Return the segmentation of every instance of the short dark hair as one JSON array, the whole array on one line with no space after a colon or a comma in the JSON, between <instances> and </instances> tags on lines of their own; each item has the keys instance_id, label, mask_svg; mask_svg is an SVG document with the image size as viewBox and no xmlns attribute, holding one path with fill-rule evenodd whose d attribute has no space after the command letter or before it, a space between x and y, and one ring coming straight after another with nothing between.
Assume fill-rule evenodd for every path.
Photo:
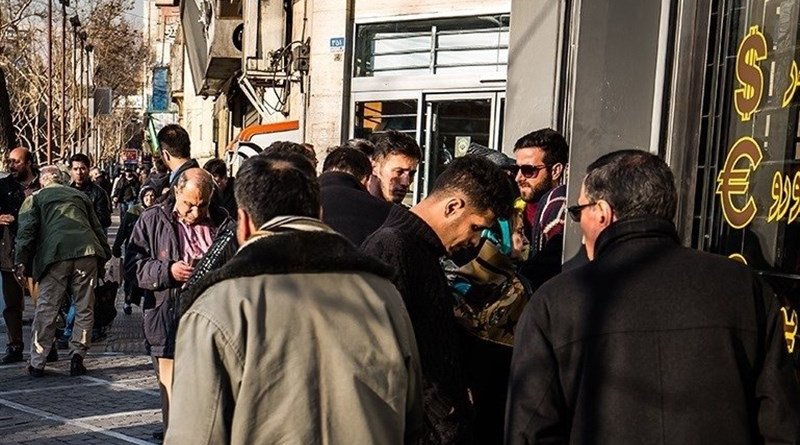
<instances>
[{"instance_id":1,"label":"short dark hair","mask_svg":"<svg viewBox=\"0 0 800 445\"><path fill-rule=\"evenodd\" d=\"M259 154L263 156L271 155L277 152L292 153L299 155L309 160L312 164L316 163L316 159L312 152L302 144L288 141L276 141L271 144Z\"/></svg>"},{"instance_id":2,"label":"short dark hair","mask_svg":"<svg viewBox=\"0 0 800 445\"><path fill-rule=\"evenodd\" d=\"M344 146L354 149L366 155L371 161L374 156L375 152L375 145L368 140L359 138L355 138L347 141Z\"/></svg>"},{"instance_id":3,"label":"short dark hair","mask_svg":"<svg viewBox=\"0 0 800 445\"><path fill-rule=\"evenodd\" d=\"M315 177L307 174L310 163L306 157L292 153L282 153L277 155L260 155L245 160L238 171L236 181L234 185L235 197L239 207L245 210L258 227L278 216L302 216L318 218L320 213L319 185Z\"/></svg>"},{"instance_id":4,"label":"short dark hair","mask_svg":"<svg viewBox=\"0 0 800 445\"><path fill-rule=\"evenodd\" d=\"M394 130L390 130L385 132L376 133L371 136L370 141L374 146L373 160L381 160L390 155L403 155L416 160L420 160L423 156L421 150L415 139L404 133Z\"/></svg>"},{"instance_id":5,"label":"short dark hair","mask_svg":"<svg viewBox=\"0 0 800 445\"><path fill-rule=\"evenodd\" d=\"M157 140L161 150L166 150L172 156L181 159L187 159L191 157L191 145L189 136L186 130L178 124L170 124L163 127L157 134Z\"/></svg>"},{"instance_id":6,"label":"short dark hair","mask_svg":"<svg viewBox=\"0 0 800 445\"><path fill-rule=\"evenodd\" d=\"M587 198L591 201L604 200L608 202L618 219L649 216L654 216L669 220L674 218L677 206L677 194L673 174L665 162L657 156L641 150L620 150L602 156L588 166L584 182Z\"/></svg>"},{"instance_id":7,"label":"short dark hair","mask_svg":"<svg viewBox=\"0 0 800 445\"><path fill-rule=\"evenodd\" d=\"M211 175L219 177L228 177L228 172L227 167L224 161L220 159L215 158L208 161L204 164L203 169L210 173Z\"/></svg>"},{"instance_id":8,"label":"short dark hair","mask_svg":"<svg viewBox=\"0 0 800 445\"><path fill-rule=\"evenodd\" d=\"M547 166L551 166L560 163L564 165L568 164L569 152L569 147L564 137L558 132L550 128L545 128L527 134L518 139L514 146L514 152L521 149L537 147L541 149L544 153L543 161Z\"/></svg>"},{"instance_id":9,"label":"short dark hair","mask_svg":"<svg viewBox=\"0 0 800 445\"><path fill-rule=\"evenodd\" d=\"M69 165L71 169L73 163L75 162L79 162L84 164L87 168L91 168L91 162L89 158L86 154L81 153L77 153L73 155L72 155L69 160Z\"/></svg>"},{"instance_id":10,"label":"short dark hair","mask_svg":"<svg viewBox=\"0 0 800 445\"><path fill-rule=\"evenodd\" d=\"M323 164L323 172L332 171L337 171L347 173L360 180L367 178L372 172L372 165L368 157L362 152L346 146L340 146L328 154Z\"/></svg>"},{"instance_id":11,"label":"short dark hair","mask_svg":"<svg viewBox=\"0 0 800 445\"><path fill-rule=\"evenodd\" d=\"M436 180L431 196L445 193L449 191L458 191L464 194L471 205L481 212L491 210L496 218L509 218L512 214L514 201L517 196L506 173L499 167L487 159L479 156L469 155L454 159L445 170Z\"/></svg>"}]
</instances>

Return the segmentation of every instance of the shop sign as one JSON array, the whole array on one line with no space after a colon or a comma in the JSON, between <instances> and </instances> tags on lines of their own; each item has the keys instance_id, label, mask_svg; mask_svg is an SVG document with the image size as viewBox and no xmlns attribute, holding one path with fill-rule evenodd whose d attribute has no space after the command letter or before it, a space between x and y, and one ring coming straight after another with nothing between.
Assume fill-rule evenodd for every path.
<instances>
[{"instance_id":1,"label":"shop sign","mask_svg":"<svg viewBox=\"0 0 800 445\"><path fill-rule=\"evenodd\" d=\"M719 197L723 216L728 225L736 229L742 229L749 225L758 214L759 209L751 193L751 178L760 165L764 155L759 142L749 136L742 136L733 144L717 177L717 186L716 193ZM766 84L760 63L768 58L768 48L766 40L758 25L750 27L739 46L735 63L736 78L739 85L733 92L734 106L741 122L748 122L759 110ZM782 171L776 171L773 175L770 193L772 203L767 214L767 222L776 222L786 219L788 223L794 222L800 215L800 172L785 176ZM782 109L790 104L800 83L800 71L793 61L789 75L789 86L783 94Z\"/></svg>"}]
</instances>

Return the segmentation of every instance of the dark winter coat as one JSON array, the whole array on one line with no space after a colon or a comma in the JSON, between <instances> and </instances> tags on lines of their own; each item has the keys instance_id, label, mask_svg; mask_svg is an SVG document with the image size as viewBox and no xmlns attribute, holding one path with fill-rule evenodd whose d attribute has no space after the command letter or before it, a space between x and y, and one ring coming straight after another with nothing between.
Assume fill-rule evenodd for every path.
<instances>
[{"instance_id":1,"label":"dark winter coat","mask_svg":"<svg viewBox=\"0 0 800 445\"><path fill-rule=\"evenodd\" d=\"M169 188L169 173L152 173L149 177L144 183L142 187L152 187L156 192L156 196L157 198L161 196L164 189Z\"/></svg>"},{"instance_id":2,"label":"dark winter coat","mask_svg":"<svg viewBox=\"0 0 800 445\"><path fill-rule=\"evenodd\" d=\"M596 242L595 259L587 265L563 273L543 285L532 297L518 325L510 381L505 443L710 444L797 443L800 439L800 390L788 356L776 297L764 288L751 269L726 258L681 247L673 223L658 219L632 219L616 222L603 231Z\"/></svg>"},{"instance_id":3,"label":"dark winter coat","mask_svg":"<svg viewBox=\"0 0 800 445\"><path fill-rule=\"evenodd\" d=\"M237 219L238 207L235 196L234 188L235 186L235 178L232 177L228 178L225 190L221 190L215 186L215 193L218 204L224 208L232 219Z\"/></svg>"},{"instance_id":4,"label":"dark winter coat","mask_svg":"<svg viewBox=\"0 0 800 445\"><path fill-rule=\"evenodd\" d=\"M425 418L426 430L423 444L459 444L472 442L471 424L472 418L472 408L469 402L459 333L455 318L447 280L439 260L447 253L437 235L426 222L402 206L393 206L383 226L365 240L362 248L366 253L379 259L393 267L397 276L392 280L402 296L411 319L418 345L423 373Z\"/></svg>"},{"instance_id":5,"label":"dark winter coat","mask_svg":"<svg viewBox=\"0 0 800 445\"><path fill-rule=\"evenodd\" d=\"M4 226L0 226L0 270L9 271L13 269L14 263L14 247L18 226L18 220L19 211L25 199L24 187L11 175L0 179L0 215L14 215L15 221L9 225Z\"/></svg>"},{"instance_id":6,"label":"dark winter coat","mask_svg":"<svg viewBox=\"0 0 800 445\"><path fill-rule=\"evenodd\" d=\"M365 239L383 224L391 208L391 204L370 195L354 176L340 172L326 172L319 176L321 207L322 205L322 220L336 231L343 235L357 246L361 245Z\"/></svg>"},{"instance_id":7,"label":"dark winter coat","mask_svg":"<svg viewBox=\"0 0 800 445\"><path fill-rule=\"evenodd\" d=\"M145 290L145 297L143 306L145 339L153 356L160 357L172 357L174 352L175 316L175 301L183 284L175 281L172 277L170 270L172 264L182 259L177 223L173 211L175 202L173 198L146 209L141 215L135 225L126 250L124 265L125 279ZM226 222L227 214L223 209L212 207L210 215L213 228L218 228Z\"/></svg>"},{"instance_id":8,"label":"dark winter coat","mask_svg":"<svg viewBox=\"0 0 800 445\"><path fill-rule=\"evenodd\" d=\"M135 201L139 193L140 186L138 180L134 178L129 180L124 177L120 179L120 183L115 191L115 196L120 203L124 202L128 202Z\"/></svg>"},{"instance_id":9,"label":"dark winter coat","mask_svg":"<svg viewBox=\"0 0 800 445\"><path fill-rule=\"evenodd\" d=\"M94 209L102 227L106 230L111 224L111 208L109 198L105 191L99 186L89 181L84 183L83 187L79 187L73 183L71 187L85 193L89 198L93 205Z\"/></svg>"}]
</instances>

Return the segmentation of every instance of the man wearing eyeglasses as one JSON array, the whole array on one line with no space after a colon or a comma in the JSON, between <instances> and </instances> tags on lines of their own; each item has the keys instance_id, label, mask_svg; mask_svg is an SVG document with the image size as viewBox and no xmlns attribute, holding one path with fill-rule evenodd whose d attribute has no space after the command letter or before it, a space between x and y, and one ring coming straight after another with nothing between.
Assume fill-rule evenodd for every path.
<instances>
[{"instance_id":1,"label":"man wearing eyeglasses","mask_svg":"<svg viewBox=\"0 0 800 445\"><path fill-rule=\"evenodd\" d=\"M527 305L516 328L506 423L506 444L550 443L665 444L800 443L800 391L783 333L778 301L750 268L722 256L697 251L681 246L673 220L678 206L673 174L661 158L641 150L624 150L604 155L588 167L577 204L569 208L570 216L581 224L590 263L564 272L541 286Z\"/></svg>"},{"instance_id":2,"label":"man wearing eyeglasses","mask_svg":"<svg viewBox=\"0 0 800 445\"><path fill-rule=\"evenodd\" d=\"M535 131L520 138L513 147L516 158L516 174L515 179L519 187L522 199L526 202L525 220L527 233L531 242L531 256L519 271L535 288L560 272L563 246L563 234L566 200L566 186L562 185L568 160L568 145L563 136L553 129L547 128Z\"/></svg>"}]
</instances>

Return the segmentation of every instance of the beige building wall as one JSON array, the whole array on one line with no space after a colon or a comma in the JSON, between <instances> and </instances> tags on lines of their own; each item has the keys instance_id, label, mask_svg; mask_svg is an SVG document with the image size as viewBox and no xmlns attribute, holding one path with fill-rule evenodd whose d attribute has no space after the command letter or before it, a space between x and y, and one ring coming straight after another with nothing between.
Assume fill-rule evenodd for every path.
<instances>
[{"instance_id":1,"label":"beige building wall","mask_svg":"<svg viewBox=\"0 0 800 445\"><path fill-rule=\"evenodd\" d=\"M296 41L302 38L304 12L307 7L306 36L311 38L310 74L305 96L300 94L298 85L294 85L290 103L290 119L298 119L305 130L305 141L313 144L321 160L328 147L338 145L349 134L350 97L344 92L346 84L352 75L351 66L344 53L331 51L329 39L337 37L352 39L354 29L348 29L348 21L353 19L357 23L365 21L395 21L399 19L411 19L417 16L428 18L477 15L511 11L511 0L308 0L306 5L302 0L294 4L293 36Z\"/></svg>"},{"instance_id":2,"label":"beige building wall","mask_svg":"<svg viewBox=\"0 0 800 445\"><path fill-rule=\"evenodd\" d=\"M202 164L207 160L213 157L215 153L214 134L214 120L215 98L204 98L195 94L195 89L192 81L188 55L184 54L184 87L183 91L184 97L179 123L186 129L190 137L192 157L197 159Z\"/></svg>"}]
</instances>

